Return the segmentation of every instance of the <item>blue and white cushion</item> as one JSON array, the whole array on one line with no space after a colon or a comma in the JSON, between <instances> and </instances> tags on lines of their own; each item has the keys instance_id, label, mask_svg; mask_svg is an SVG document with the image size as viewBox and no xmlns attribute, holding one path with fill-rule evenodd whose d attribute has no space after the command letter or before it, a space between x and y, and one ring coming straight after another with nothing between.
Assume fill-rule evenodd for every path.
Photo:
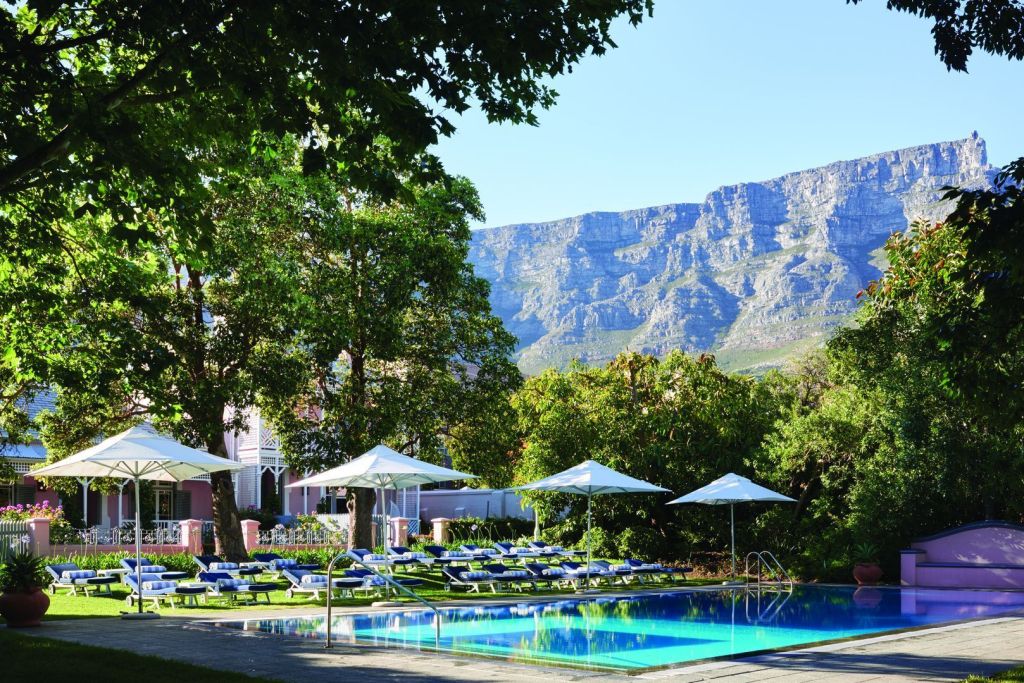
<instances>
[{"instance_id":1,"label":"blue and white cushion","mask_svg":"<svg viewBox=\"0 0 1024 683\"><path fill-rule=\"evenodd\" d=\"M237 589L248 586L248 581L241 579L218 579L217 584L218 588L226 588Z\"/></svg>"},{"instance_id":2,"label":"blue and white cushion","mask_svg":"<svg viewBox=\"0 0 1024 683\"><path fill-rule=\"evenodd\" d=\"M616 565L610 565L610 569L614 571L624 571L622 570L630 571L634 568L627 564L618 564Z\"/></svg>"},{"instance_id":3,"label":"blue and white cushion","mask_svg":"<svg viewBox=\"0 0 1024 683\"><path fill-rule=\"evenodd\" d=\"M209 566L211 571L224 570L230 570L239 569L239 564L232 562L212 562Z\"/></svg>"},{"instance_id":4,"label":"blue and white cushion","mask_svg":"<svg viewBox=\"0 0 1024 683\"><path fill-rule=\"evenodd\" d=\"M470 557L461 551L444 551L443 557L447 558L458 559L466 559Z\"/></svg>"},{"instance_id":5,"label":"blue and white cushion","mask_svg":"<svg viewBox=\"0 0 1024 683\"><path fill-rule=\"evenodd\" d=\"M66 571L63 571L61 575L62 580L72 580L94 578L98 575L94 570L70 570Z\"/></svg>"},{"instance_id":6,"label":"blue and white cushion","mask_svg":"<svg viewBox=\"0 0 1024 683\"><path fill-rule=\"evenodd\" d=\"M173 581L158 580L156 581L144 581L142 585L144 591L158 591L170 589L175 589L178 585Z\"/></svg>"},{"instance_id":7,"label":"blue and white cushion","mask_svg":"<svg viewBox=\"0 0 1024 683\"><path fill-rule=\"evenodd\" d=\"M408 552L403 554L403 557L407 559L425 559L429 556L425 553L421 552Z\"/></svg>"},{"instance_id":8,"label":"blue and white cushion","mask_svg":"<svg viewBox=\"0 0 1024 683\"><path fill-rule=\"evenodd\" d=\"M507 570L501 574L501 578L524 578L528 576L529 572L522 570Z\"/></svg>"},{"instance_id":9,"label":"blue and white cushion","mask_svg":"<svg viewBox=\"0 0 1024 683\"><path fill-rule=\"evenodd\" d=\"M542 574L546 576L564 576L566 572L564 569L557 567L553 567L542 570Z\"/></svg>"},{"instance_id":10,"label":"blue and white cushion","mask_svg":"<svg viewBox=\"0 0 1024 683\"><path fill-rule=\"evenodd\" d=\"M145 564L142 566L142 570L147 573L162 573L167 571L166 566Z\"/></svg>"},{"instance_id":11,"label":"blue and white cushion","mask_svg":"<svg viewBox=\"0 0 1024 683\"><path fill-rule=\"evenodd\" d=\"M368 553L361 558L362 561L367 562L385 562L388 560L387 556L380 554L370 554Z\"/></svg>"},{"instance_id":12,"label":"blue and white cushion","mask_svg":"<svg viewBox=\"0 0 1024 683\"><path fill-rule=\"evenodd\" d=\"M284 569L298 566L298 562L296 559L286 558L276 559L271 561L270 566L274 569Z\"/></svg>"},{"instance_id":13,"label":"blue and white cushion","mask_svg":"<svg viewBox=\"0 0 1024 683\"><path fill-rule=\"evenodd\" d=\"M461 573L461 579L466 580L474 580L487 579L492 577L491 573L486 571L469 571Z\"/></svg>"},{"instance_id":14,"label":"blue and white cushion","mask_svg":"<svg viewBox=\"0 0 1024 683\"><path fill-rule=\"evenodd\" d=\"M323 575L312 574L302 575L300 580L303 585L326 585L327 577Z\"/></svg>"}]
</instances>

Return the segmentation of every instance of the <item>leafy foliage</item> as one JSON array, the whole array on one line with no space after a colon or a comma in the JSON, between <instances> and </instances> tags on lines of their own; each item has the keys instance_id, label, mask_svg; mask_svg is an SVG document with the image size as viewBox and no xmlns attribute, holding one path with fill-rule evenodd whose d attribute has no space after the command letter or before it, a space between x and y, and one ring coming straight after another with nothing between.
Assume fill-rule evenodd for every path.
<instances>
[{"instance_id":1,"label":"leafy foliage","mask_svg":"<svg viewBox=\"0 0 1024 683\"><path fill-rule=\"evenodd\" d=\"M43 559L26 552L21 552L7 558L5 562L0 565L0 591L25 592L40 588L48 583L45 572Z\"/></svg>"}]
</instances>

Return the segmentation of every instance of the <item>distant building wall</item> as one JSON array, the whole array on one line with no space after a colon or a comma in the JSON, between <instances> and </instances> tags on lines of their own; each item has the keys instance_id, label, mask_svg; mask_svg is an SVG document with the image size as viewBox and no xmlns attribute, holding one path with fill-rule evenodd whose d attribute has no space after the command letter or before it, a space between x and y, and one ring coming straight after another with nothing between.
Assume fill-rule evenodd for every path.
<instances>
[{"instance_id":1,"label":"distant building wall","mask_svg":"<svg viewBox=\"0 0 1024 683\"><path fill-rule=\"evenodd\" d=\"M456 518L463 517L496 518L511 517L526 519L533 519L533 510L523 502L517 493L509 491L485 489L472 489L468 490L434 490L421 492L420 509L421 518L427 520L440 517Z\"/></svg>"}]
</instances>

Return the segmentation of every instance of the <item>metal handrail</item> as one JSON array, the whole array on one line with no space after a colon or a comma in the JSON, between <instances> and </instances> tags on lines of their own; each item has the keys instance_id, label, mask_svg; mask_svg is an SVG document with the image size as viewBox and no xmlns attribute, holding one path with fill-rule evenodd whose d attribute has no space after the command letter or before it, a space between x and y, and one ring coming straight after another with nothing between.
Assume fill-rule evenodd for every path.
<instances>
[{"instance_id":1,"label":"metal handrail","mask_svg":"<svg viewBox=\"0 0 1024 683\"><path fill-rule=\"evenodd\" d=\"M434 605L405 586L365 563L361 558L350 551L345 551L335 556L328 565L327 574L327 603L326 626L326 637L325 648L331 648L332 606L331 600L333 591L332 575L335 563L340 559L347 558L360 565L384 581L387 585L392 585L401 592L408 595L435 613L435 646L439 646L441 625L441 613Z\"/></svg>"},{"instance_id":2,"label":"metal handrail","mask_svg":"<svg viewBox=\"0 0 1024 683\"><path fill-rule=\"evenodd\" d=\"M793 581L779 561L770 551L765 550L763 551L753 551L747 554L745 561L744 575L747 576L749 581L751 558L756 558L756 583L759 590L762 584L762 567L774 578L774 582L781 586L785 584L789 590L793 589Z\"/></svg>"}]
</instances>

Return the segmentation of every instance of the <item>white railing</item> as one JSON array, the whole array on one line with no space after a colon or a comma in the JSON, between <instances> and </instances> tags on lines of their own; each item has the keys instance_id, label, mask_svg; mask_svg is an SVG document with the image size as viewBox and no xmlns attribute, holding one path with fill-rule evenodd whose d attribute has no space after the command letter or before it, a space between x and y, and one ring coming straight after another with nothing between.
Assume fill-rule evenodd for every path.
<instances>
[{"instance_id":1,"label":"white railing","mask_svg":"<svg viewBox=\"0 0 1024 683\"><path fill-rule=\"evenodd\" d=\"M301 528L289 529L285 528L259 532L258 539L259 545L271 546L276 545L336 545L344 542L347 537L347 529L305 529Z\"/></svg>"},{"instance_id":2,"label":"white railing","mask_svg":"<svg viewBox=\"0 0 1024 683\"><path fill-rule=\"evenodd\" d=\"M27 522L22 521L4 520L0 520L0 561L5 561L6 556L28 551L31 538L29 534L29 527Z\"/></svg>"},{"instance_id":3,"label":"white railing","mask_svg":"<svg viewBox=\"0 0 1024 683\"><path fill-rule=\"evenodd\" d=\"M55 532L51 530L51 543L69 545L132 545L135 541L134 524L127 523L119 527L94 527L87 529L73 529L66 531ZM180 526L158 526L152 529L143 529L141 535L141 543L147 545L181 545Z\"/></svg>"}]
</instances>

